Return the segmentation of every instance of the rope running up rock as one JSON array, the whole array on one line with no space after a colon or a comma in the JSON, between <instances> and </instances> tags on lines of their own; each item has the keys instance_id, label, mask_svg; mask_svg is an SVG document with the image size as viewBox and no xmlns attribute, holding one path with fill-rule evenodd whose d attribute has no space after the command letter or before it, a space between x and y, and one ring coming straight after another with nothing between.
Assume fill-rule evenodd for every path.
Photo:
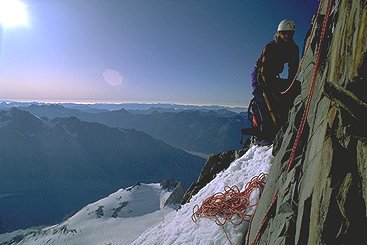
<instances>
[{"instance_id":1,"label":"rope running up rock","mask_svg":"<svg viewBox=\"0 0 367 245\"><path fill-rule=\"evenodd\" d=\"M299 129L296 135L296 139L295 139L289 159L285 169L288 173L292 169L294 161L300 138L302 135L307 118L309 112L316 81L320 60L321 49L323 46L324 39L331 11L332 4L333 0L327 0L327 7L322 27L316 58L316 61L314 69L308 96L307 98L306 105L302 117ZM251 245L257 244L263 231L265 228L265 224L268 222L270 210L277 201L277 200L279 194L278 190L274 195L270 204L263 218L254 240L251 243ZM318 12L321 8L322 1L320 1ZM247 245L249 242L247 240Z\"/></svg>"}]
</instances>

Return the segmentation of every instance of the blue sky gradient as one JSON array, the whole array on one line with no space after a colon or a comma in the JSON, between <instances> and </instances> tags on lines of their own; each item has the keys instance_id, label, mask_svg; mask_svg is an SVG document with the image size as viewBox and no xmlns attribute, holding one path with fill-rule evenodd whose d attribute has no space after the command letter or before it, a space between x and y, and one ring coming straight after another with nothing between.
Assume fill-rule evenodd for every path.
<instances>
[{"instance_id":1,"label":"blue sky gradient","mask_svg":"<svg viewBox=\"0 0 367 245\"><path fill-rule=\"evenodd\" d=\"M29 16L29 26L9 29L1 28L0 51L0 100L63 102L78 102L89 103L93 102L118 103L136 102L143 103L169 103L205 105L246 106L251 98L250 73L265 44L273 38L278 24L284 18L294 19L296 26L295 40L302 51L305 34L310 27L312 16L317 11L318 1L220 0L24 0Z\"/></svg>"}]
</instances>

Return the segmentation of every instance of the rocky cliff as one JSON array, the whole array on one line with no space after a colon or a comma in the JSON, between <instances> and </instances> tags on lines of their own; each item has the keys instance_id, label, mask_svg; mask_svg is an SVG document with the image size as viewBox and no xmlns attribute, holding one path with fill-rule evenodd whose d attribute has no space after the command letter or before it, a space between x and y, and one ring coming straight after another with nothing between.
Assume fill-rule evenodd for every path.
<instances>
[{"instance_id":1,"label":"rocky cliff","mask_svg":"<svg viewBox=\"0 0 367 245\"><path fill-rule=\"evenodd\" d=\"M300 74L302 85L302 94L296 99L294 108L291 110L289 123L278 135L279 142L274 145L274 157L266 185L250 227L248 240L250 244L359 244L367 238L365 230L367 226L366 208L367 194L367 132L366 128L367 102L367 0L321 0L318 12L314 17L309 33L305 40L306 48ZM304 127L301 126L302 116Z\"/></svg>"}]
</instances>

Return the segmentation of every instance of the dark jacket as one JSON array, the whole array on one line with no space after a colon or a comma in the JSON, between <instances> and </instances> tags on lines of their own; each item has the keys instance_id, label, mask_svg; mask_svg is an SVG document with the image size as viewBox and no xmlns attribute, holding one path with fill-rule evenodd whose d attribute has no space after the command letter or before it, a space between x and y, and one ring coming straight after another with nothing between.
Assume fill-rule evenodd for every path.
<instances>
[{"instance_id":1,"label":"dark jacket","mask_svg":"<svg viewBox=\"0 0 367 245\"><path fill-rule=\"evenodd\" d=\"M292 87L291 91L284 95L280 93L287 89L293 80L297 72L299 63L299 49L293 40L289 42L275 41L275 40L268 43L264 48L261 55L256 64L257 78L257 82L260 87L260 91L265 92L269 103L270 108L276 118L276 124L280 127L287 119L288 110L292 105L295 97L300 91L300 84L297 80L297 85ZM283 72L286 62L288 65L288 79L282 79L278 76Z\"/></svg>"},{"instance_id":2,"label":"dark jacket","mask_svg":"<svg viewBox=\"0 0 367 245\"><path fill-rule=\"evenodd\" d=\"M279 75L283 72L285 63L288 63L288 78L289 84L294 78L297 72L298 67L299 63L299 48L293 40L287 43L282 42L273 40L266 45L263 50L261 56L256 63L258 70L261 79L269 89L274 89L278 90L287 86L284 84L276 84L278 80Z\"/></svg>"}]
</instances>

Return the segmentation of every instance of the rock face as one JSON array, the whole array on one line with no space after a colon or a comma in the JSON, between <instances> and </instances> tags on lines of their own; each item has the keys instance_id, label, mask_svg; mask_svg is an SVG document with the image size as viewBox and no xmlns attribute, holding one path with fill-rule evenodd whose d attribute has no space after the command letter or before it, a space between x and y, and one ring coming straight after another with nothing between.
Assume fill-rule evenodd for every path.
<instances>
[{"instance_id":1,"label":"rock face","mask_svg":"<svg viewBox=\"0 0 367 245\"><path fill-rule=\"evenodd\" d=\"M367 0L346 1L321 0L319 14L314 16L314 20L306 41L310 46L305 53L305 59L301 69L302 93L296 100L294 108L291 110L289 124L278 135L279 142L274 145L274 157L266 185L249 231L249 244L359 244L367 238L365 230L367 226L366 208L367 196L367 132L366 128L367 102ZM305 110L318 53L320 57L320 65L315 74L315 88L311 98L310 109L305 122L305 126L299 142L294 163L286 170L302 116ZM319 44L322 30L321 25L328 16L323 46ZM327 14L327 6L330 1L330 15Z\"/></svg>"},{"instance_id":2,"label":"rock face","mask_svg":"<svg viewBox=\"0 0 367 245\"><path fill-rule=\"evenodd\" d=\"M174 179L169 179L162 181L160 184L161 188L172 193L170 195L167 199L164 204L164 206L166 206L177 207L184 195L184 190L182 182L178 181Z\"/></svg>"}]
</instances>

